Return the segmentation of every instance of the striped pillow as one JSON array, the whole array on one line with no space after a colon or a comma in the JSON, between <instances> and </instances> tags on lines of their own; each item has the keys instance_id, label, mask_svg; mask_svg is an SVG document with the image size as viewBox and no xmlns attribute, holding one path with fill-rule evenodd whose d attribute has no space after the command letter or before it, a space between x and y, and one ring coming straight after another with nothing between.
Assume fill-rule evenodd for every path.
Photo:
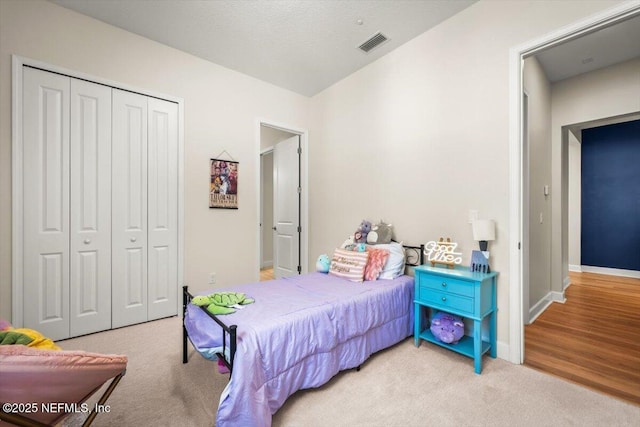
<instances>
[{"instance_id":1,"label":"striped pillow","mask_svg":"<svg viewBox=\"0 0 640 427\"><path fill-rule=\"evenodd\" d=\"M366 266L369 254L368 252L355 252L342 249L335 249L330 265L329 274L356 282L362 282L363 280L365 266Z\"/></svg>"}]
</instances>

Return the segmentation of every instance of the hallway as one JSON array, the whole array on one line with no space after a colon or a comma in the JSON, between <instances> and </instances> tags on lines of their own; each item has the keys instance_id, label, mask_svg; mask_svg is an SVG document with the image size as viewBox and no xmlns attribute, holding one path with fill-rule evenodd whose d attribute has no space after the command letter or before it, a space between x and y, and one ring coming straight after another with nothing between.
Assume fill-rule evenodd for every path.
<instances>
[{"instance_id":1,"label":"hallway","mask_svg":"<svg viewBox=\"0 0 640 427\"><path fill-rule=\"evenodd\" d=\"M570 273L571 284L566 291L566 304L554 303L531 324L525 327L525 365L566 379L612 396L640 405L640 279L588 273Z\"/></svg>"}]
</instances>

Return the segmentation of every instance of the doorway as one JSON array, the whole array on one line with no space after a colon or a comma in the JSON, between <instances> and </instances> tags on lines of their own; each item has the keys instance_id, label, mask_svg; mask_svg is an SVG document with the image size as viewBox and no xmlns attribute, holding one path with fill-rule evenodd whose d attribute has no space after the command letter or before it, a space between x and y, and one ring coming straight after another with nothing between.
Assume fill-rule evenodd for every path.
<instances>
[{"instance_id":1,"label":"doorway","mask_svg":"<svg viewBox=\"0 0 640 427\"><path fill-rule=\"evenodd\" d=\"M527 282L523 276L525 272L524 266L530 260L524 258L522 247L524 243L524 231L530 227L529 220L524 214L526 203L523 197L528 193L523 189L525 178L523 134L523 60L527 57L532 56L551 48L613 26L640 15L640 7L636 4L622 4L587 19L574 25L565 27L545 37L514 48L510 52L510 173L511 180L510 195L510 234L515 237L510 243L510 273L513 277L510 281L509 348L509 360L520 365L524 360L524 310L529 309L523 305L524 293L530 291L524 287ZM551 281L557 286L564 286L563 278L568 276L567 243L567 188L566 169L555 171L557 187L555 196L551 185L553 200L556 204L552 217L554 240L552 248L553 260ZM566 149L564 159L560 156L557 161L566 163ZM557 149L562 152L562 146L558 145ZM536 267L530 264L529 271Z\"/></svg>"},{"instance_id":2,"label":"doorway","mask_svg":"<svg viewBox=\"0 0 640 427\"><path fill-rule=\"evenodd\" d=\"M268 280L308 272L308 243L308 197L307 193L308 171L307 167L308 161L306 151L307 131L263 120L259 124L258 134L259 158L259 225L258 229L259 237L258 272L260 281Z\"/></svg>"}]
</instances>

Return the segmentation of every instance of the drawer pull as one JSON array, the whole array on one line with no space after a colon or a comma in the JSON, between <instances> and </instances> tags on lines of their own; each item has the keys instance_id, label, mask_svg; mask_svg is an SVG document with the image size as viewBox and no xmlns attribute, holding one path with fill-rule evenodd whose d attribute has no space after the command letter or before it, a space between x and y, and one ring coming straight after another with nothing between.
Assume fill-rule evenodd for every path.
<instances>
[{"instance_id":1,"label":"drawer pull","mask_svg":"<svg viewBox=\"0 0 640 427\"><path fill-rule=\"evenodd\" d=\"M448 286L447 285L447 283L446 282L442 282L441 286L444 287Z\"/></svg>"},{"instance_id":2,"label":"drawer pull","mask_svg":"<svg viewBox=\"0 0 640 427\"><path fill-rule=\"evenodd\" d=\"M443 296L442 299L442 301L446 301L446 297Z\"/></svg>"}]
</instances>

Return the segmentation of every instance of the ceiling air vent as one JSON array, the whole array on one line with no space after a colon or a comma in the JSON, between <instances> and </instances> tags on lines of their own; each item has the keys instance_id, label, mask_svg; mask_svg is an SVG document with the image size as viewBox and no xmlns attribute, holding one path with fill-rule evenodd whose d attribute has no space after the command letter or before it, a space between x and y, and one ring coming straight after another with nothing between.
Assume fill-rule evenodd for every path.
<instances>
[{"instance_id":1,"label":"ceiling air vent","mask_svg":"<svg viewBox=\"0 0 640 427\"><path fill-rule=\"evenodd\" d=\"M386 36L379 32L378 32L358 47L361 50L366 53L368 53L375 48L379 46L388 40Z\"/></svg>"}]
</instances>

